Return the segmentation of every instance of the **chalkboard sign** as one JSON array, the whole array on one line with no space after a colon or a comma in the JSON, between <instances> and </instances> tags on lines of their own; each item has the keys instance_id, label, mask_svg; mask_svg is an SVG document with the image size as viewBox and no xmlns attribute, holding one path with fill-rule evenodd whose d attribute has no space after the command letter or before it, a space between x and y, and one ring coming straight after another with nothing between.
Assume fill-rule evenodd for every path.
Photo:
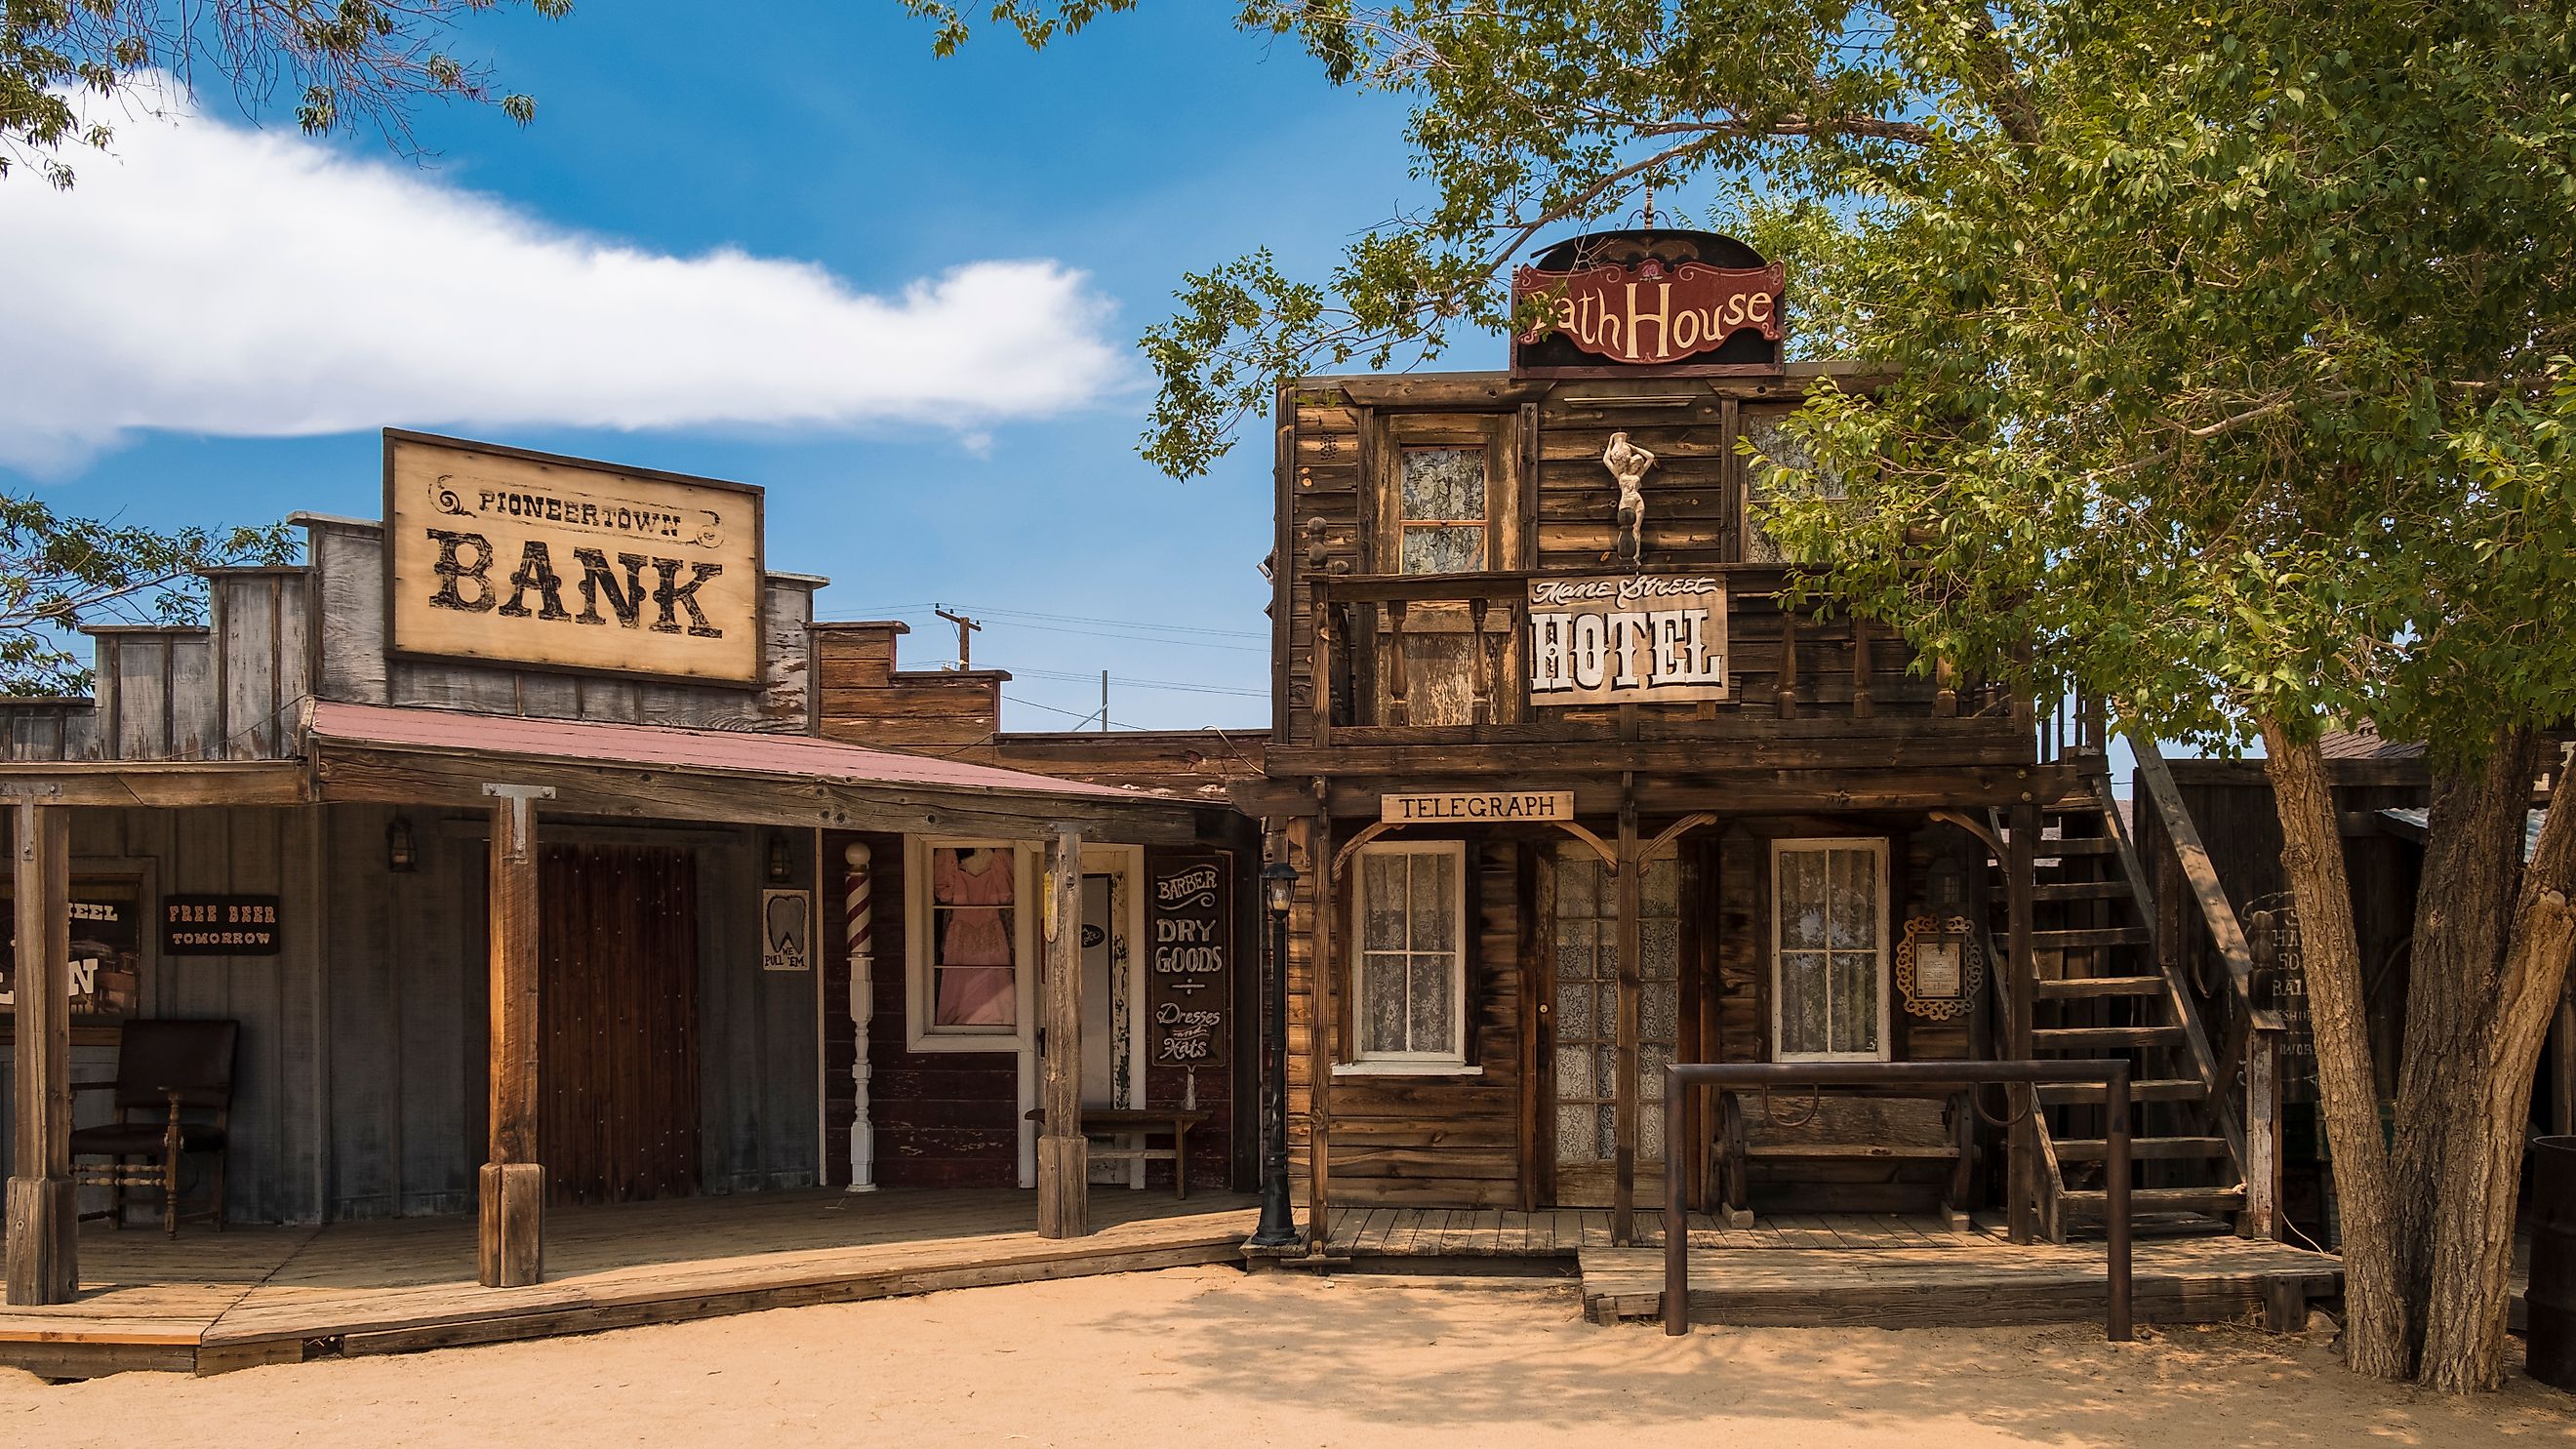
<instances>
[{"instance_id":1,"label":"chalkboard sign","mask_svg":"<svg viewBox=\"0 0 2576 1449\"><path fill-rule=\"evenodd\" d=\"M280 898L275 895L172 894L162 897L162 949L164 956L273 956L280 953Z\"/></svg>"},{"instance_id":2,"label":"chalkboard sign","mask_svg":"<svg viewBox=\"0 0 2576 1449\"><path fill-rule=\"evenodd\" d=\"M1176 1067L1222 1066L1229 1061L1233 954L1231 860L1221 853L1157 853L1150 859L1146 923L1148 928L1147 989L1149 1065Z\"/></svg>"}]
</instances>

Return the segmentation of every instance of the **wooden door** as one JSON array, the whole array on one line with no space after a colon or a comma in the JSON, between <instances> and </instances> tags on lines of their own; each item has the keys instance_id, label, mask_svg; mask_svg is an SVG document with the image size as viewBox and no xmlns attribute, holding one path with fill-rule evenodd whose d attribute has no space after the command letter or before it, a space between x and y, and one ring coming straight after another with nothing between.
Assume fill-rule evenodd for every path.
<instances>
[{"instance_id":1,"label":"wooden door","mask_svg":"<svg viewBox=\"0 0 2576 1449\"><path fill-rule=\"evenodd\" d=\"M544 1111L540 1155L559 1203L617 1202L693 1194L700 1176L697 1020L698 933L696 860L691 852L669 847L545 846L540 861L540 1089Z\"/></svg>"},{"instance_id":2,"label":"wooden door","mask_svg":"<svg viewBox=\"0 0 2576 1449\"><path fill-rule=\"evenodd\" d=\"M1522 482L1518 440L1513 415L1399 415L1383 419L1375 449L1375 537L1370 551L1375 572L1419 577L1510 570L1521 566ZM1436 726L1477 723L1478 650L1493 648L1503 656L1493 671L1492 721L1518 721L1522 692L1514 686L1520 646L1507 609L1489 610L1484 627L1497 637L1490 645L1474 633L1475 618L1462 596L1457 600L1412 602L1398 613L1393 605L1377 606L1374 617L1373 719L1379 723ZM1400 647L1406 665L1405 709L1395 718L1387 655Z\"/></svg>"},{"instance_id":3,"label":"wooden door","mask_svg":"<svg viewBox=\"0 0 2576 1449\"><path fill-rule=\"evenodd\" d=\"M1614 874L1589 848L1569 842L1560 845L1551 861L1554 938L1551 1025L1555 1202L1557 1206L1609 1206L1614 1193L1616 1070L1618 891ZM1662 1070L1673 1060L1679 1033L1679 863L1670 855L1645 863L1640 884L1640 1005L1637 1172L1640 1201L1652 1200L1663 1170Z\"/></svg>"}]
</instances>

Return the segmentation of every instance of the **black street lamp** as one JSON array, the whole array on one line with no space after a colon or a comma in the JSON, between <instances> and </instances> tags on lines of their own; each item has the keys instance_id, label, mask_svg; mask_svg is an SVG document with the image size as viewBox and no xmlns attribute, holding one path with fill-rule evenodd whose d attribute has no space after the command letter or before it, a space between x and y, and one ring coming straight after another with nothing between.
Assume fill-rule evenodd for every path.
<instances>
[{"instance_id":1,"label":"black street lamp","mask_svg":"<svg viewBox=\"0 0 2576 1449\"><path fill-rule=\"evenodd\" d=\"M1277 1249L1295 1246L1299 1240L1289 1196L1288 1129L1285 1081L1287 995L1286 978L1288 916L1299 873L1287 860L1283 857L1264 866L1260 876L1270 921L1268 1014L1263 1039L1263 1069L1265 1149L1259 1222L1248 1246Z\"/></svg>"}]
</instances>

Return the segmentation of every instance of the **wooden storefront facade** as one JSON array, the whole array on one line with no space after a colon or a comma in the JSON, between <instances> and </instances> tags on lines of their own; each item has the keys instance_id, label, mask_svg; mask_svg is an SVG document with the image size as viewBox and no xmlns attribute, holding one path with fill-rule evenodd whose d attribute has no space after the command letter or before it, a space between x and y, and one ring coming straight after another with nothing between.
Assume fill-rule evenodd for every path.
<instances>
[{"instance_id":1,"label":"wooden storefront facade","mask_svg":"<svg viewBox=\"0 0 2576 1449\"><path fill-rule=\"evenodd\" d=\"M1864 367L1782 362L1777 318L1781 272L1725 237L1605 233L1554 249L1520 279L1524 293L1560 298L1556 335L1518 343L1509 372L1301 378L1277 394L1273 726L1262 777L1234 790L1302 874L1291 922L1290 1106L1297 1178L1322 1243L1340 1214L1390 1206L1513 1211L1607 1207L1621 1244L1658 1193L1666 1151L1685 1152L1693 1209L1901 1213L2011 1206L2022 1226L2061 1235L2099 1207L2099 1097L2052 1096L2029 1135L2006 1130L2003 1099L1851 1093L1680 1104L1678 1143L1664 1142L1665 1063L2133 1056L2160 1151L2216 1161L2154 1167L2174 1206L2230 1217L2244 1206L2234 1155L2204 1122L2235 1089L2219 1068L2180 1066L2196 1033L2153 972L2101 739L1822 604L1781 605L1787 572L1764 527L1769 501L1742 449L1795 456L1782 422L1812 388L1869 389ZM1618 324L1674 326L1685 298L1701 309L1683 336L1724 343L1641 363L1621 354Z\"/></svg>"},{"instance_id":2,"label":"wooden storefront facade","mask_svg":"<svg viewBox=\"0 0 2576 1449\"><path fill-rule=\"evenodd\" d=\"M1196 1188L1238 1187L1252 1154L1233 1105L1240 1051L1172 1073L1150 1067L1146 933L1167 920L1148 900L1157 872L1213 871L1227 967L1258 863L1249 826L1219 804L915 752L893 732L848 727L826 627L812 623L816 578L765 569L755 489L389 433L386 522L303 515L305 563L215 574L207 627L97 630L96 697L0 704L18 919L6 1030L11 1302L57 1302L77 1279L77 1212L105 1207L104 1190L72 1186L69 1134L104 1120L105 1098L70 1086L113 1076L126 1021L179 1018L240 1023L220 1197L230 1222L298 1224L479 1212L487 1283L534 1281L547 1208L814 1187L1036 1188L1048 1231L1080 1235L1086 1182L1162 1186L1170 1164L1088 1165L1080 1108L1199 1105ZM1205 991L1231 1031L1253 973L1227 969ZM213 1184L192 1160L183 1187L194 1200ZM955 903L929 883L942 870L963 882Z\"/></svg>"}]
</instances>

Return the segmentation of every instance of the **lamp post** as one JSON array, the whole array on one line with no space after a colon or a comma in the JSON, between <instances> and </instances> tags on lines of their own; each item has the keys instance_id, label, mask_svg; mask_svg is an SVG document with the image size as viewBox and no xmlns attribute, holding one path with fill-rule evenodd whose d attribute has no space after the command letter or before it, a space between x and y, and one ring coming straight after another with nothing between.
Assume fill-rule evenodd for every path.
<instances>
[{"instance_id":1,"label":"lamp post","mask_svg":"<svg viewBox=\"0 0 2576 1449\"><path fill-rule=\"evenodd\" d=\"M1286 972L1288 914L1299 873L1284 857L1265 865L1260 876L1270 923L1268 1013L1264 1032L1262 1058L1265 1145L1260 1216L1249 1246L1274 1249L1296 1246L1298 1237L1289 1197L1288 1130L1285 1082L1287 993Z\"/></svg>"}]
</instances>

